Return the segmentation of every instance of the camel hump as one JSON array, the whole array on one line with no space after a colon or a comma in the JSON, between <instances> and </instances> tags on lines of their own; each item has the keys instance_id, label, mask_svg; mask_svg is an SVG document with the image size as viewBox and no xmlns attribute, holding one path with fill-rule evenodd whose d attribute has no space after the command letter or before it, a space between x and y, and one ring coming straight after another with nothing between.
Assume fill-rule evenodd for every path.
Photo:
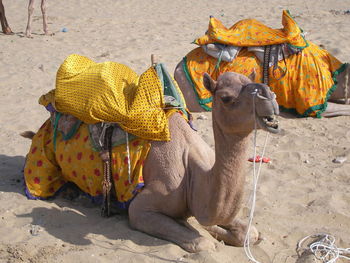
<instances>
[{"instance_id":1,"label":"camel hump","mask_svg":"<svg viewBox=\"0 0 350 263\"><path fill-rule=\"evenodd\" d=\"M25 131L19 134L21 135L21 136L25 138L32 139L34 137L35 133L32 131Z\"/></svg>"}]
</instances>

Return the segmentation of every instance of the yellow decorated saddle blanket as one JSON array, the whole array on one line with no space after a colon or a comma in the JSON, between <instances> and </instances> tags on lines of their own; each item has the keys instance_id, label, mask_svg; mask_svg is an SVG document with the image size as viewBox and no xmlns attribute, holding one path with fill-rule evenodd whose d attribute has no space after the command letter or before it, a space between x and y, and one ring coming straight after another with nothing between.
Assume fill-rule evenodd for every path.
<instances>
[{"instance_id":1,"label":"yellow decorated saddle blanket","mask_svg":"<svg viewBox=\"0 0 350 263\"><path fill-rule=\"evenodd\" d=\"M26 163L24 169L24 175L26 186L26 193L29 198L36 199L41 198L45 199L54 196L67 182L71 182L78 186L81 190L97 200L102 199L103 165L99 152L92 149L88 125L81 124L74 137L68 140L64 140L60 132L57 136L57 142L54 146L53 137L54 130L50 120L47 120L33 138L31 147L26 159ZM137 138L129 141L129 156L125 144L113 147L111 161L112 175L114 183L118 206L125 209L130 201L142 188L144 184L142 173L144 161L150 148L150 141ZM130 162L131 171L129 177L128 162Z\"/></svg>"},{"instance_id":2,"label":"yellow decorated saddle blanket","mask_svg":"<svg viewBox=\"0 0 350 263\"><path fill-rule=\"evenodd\" d=\"M110 158L111 166L111 174L116 194L117 204L120 208L127 208L132 199L144 187L143 174L143 165L151 146L150 140L170 140L170 133L168 127L168 117L178 111L184 119L188 120L186 105L181 92L176 83L166 70L164 64L158 64L150 68L140 76L124 65L114 62L96 63L85 57L77 55L71 55L64 62L58 70L55 89L40 97L39 101L51 114L51 119L47 120L32 139L32 144L26 159L24 170L24 176L27 196L32 199L45 199L53 196L68 182L73 183L98 202L102 201L103 196L104 166L100 153L106 145L102 144L105 133L104 127L113 126L113 132L111 136L112 153Z\"/></svg>"},{"instance_id":3,"label":"yellow decorated saddle blanket","mask_svg":"<svg viewBox=\"0 0 350 263\"><path fill-rule=\"evenodd\" d=\"M57 134L56 144L53 139L54 132L54 128L49 118L38 131L32 140L32 144L29 152L27 155L24 170L24 176L26 187L26 194L29 199L46 199L53 196L68 182L73 183L94 200L101 203L103 190L102 184L104 172L100 152L93 149L93 144L88 125L83 123L79 127L73 137L66 141L62 133ZM134 137L128 141L128 147L124 144L120 144L112 148L111 165L113 183L116 195L116 205L120 208L126 209L136 194L141 191L144 185L143 174L143 168L145 160L151 147L151 141ZM167 118L178 110L171 110L166 113Z\"/></svg>"},{"instance_id":4,"label":"yellow decorated saddle blanket","mask_svg":"<svg viewBox=\"0 0 350 263\"><path fill-rule=\"evenodd\" d=\"M263 82L263 63L248 48L254 46L274 45L284 43L300 51L278 62L276 67L269 67L269 85L276 94L278 102L282 110L294 113L301 117L312 116L320 117L321 113L326 109L328 99L336 87L335 76L345 69L345 65L326 51L309 41L306 41L300 29L287 11L284 10L282 19L283 29L272 29L253 19L243 20L237 23L227 30L217 19L211 18L208 31L204 36L195 40L195 44L202 45L217 43L242 47L235 59L230 62L219 60L209 55L201 48L193 49L184 59L184 70L197 95L199 104L205 109L211 111L212 99L210 92L206 90L203 84L203 74L207 71L215 81L219 75L225 72L236 72L248 76L254 71L256 72L255 82Z\"/></svg>"},{"instance_id":5,"label":"yellow decorated saddle blanket","mask_svg":"<svg viewBox=\"0 0 350 263\"><path fill-rule=\"evenodd\" d=\"M63 114L70 114L87 124L102 122L118 123L122 129L141 138L151 140L170 140L170 136L168 128L168 122L164 111L165 105L163 88L155 68L151 67L139 76L130 68L122 64L115 62L111 62L97 63L84 56L73 54L66 58L57 73L55 90L43 96L39 99L39 103L45 106L51 103L57 111Z\"/></svg>"},{"instance_id":6,"label":"yellow decorated saddle blanket","mask_svg":"<svg viewBox=\"0 0 350 263\"><path fill-rule=\"evenodd\" d=\"M301 33L303 32L291 16L288 11L284 10L282 16L282 21L283 29L273 29L254 19L248 19L242 20L236 23L231 27L227 28L217 19L213 17L210 18L208 30L205 35L195 40L194 43L199 45L203 45L213 43L219 43L227 45L231 45L244 47L251 46L259 46L277 44L288 43L296 47L302 48L307 46L307 42Z\"/></svg>"}]
</instances>

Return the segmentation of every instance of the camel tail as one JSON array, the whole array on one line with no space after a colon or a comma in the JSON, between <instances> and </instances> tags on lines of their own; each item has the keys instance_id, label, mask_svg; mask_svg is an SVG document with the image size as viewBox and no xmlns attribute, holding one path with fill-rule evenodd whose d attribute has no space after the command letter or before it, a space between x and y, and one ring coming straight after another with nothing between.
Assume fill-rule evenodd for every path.
<instances>
[{"instance_id":1,"label":"camel tail","mask_svg":"<svg viewBox=\"0 0 350 263\"><path fill-rule=\"evenodd\" d=\"M32 131L27 131L20 133L21 136L25 138L32 139L34 137L35 133Z\"/></svg>"}]
</instances>

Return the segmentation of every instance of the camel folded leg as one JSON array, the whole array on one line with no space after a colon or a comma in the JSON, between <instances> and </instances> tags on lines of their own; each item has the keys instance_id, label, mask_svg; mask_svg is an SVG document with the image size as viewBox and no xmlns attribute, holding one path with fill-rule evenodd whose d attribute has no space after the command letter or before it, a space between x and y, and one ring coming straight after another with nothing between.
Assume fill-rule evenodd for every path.
<instances>
[{"instance_id":1,"label":"camel folded leg","mask_svg":"<svg viewBox=\"0 0 350 263\"><path fill-rule=\"evenodd\" d=\"M243 246L247 230L247 224L242 221L243 220L235 219L230 225L226 226L216 226L218 225L210 226L203 226L203 228L207 230L214 238L220 241L224 241L226 244L239 247ZM259 234L257 230L254 226L251 227L250 236L250 244L255 244L259 242L260 238L259 239Z\"/></svg>"},{"instance_id":2,"label":"camel folded leg","mask_svg":"<svg viewBox=\"0 0 350 263\"><path fill-rule=\"evenodd\" d=\"M216 243L200 235L196 230L185 227L187 226L182 225L170 217L158 212L155 212L152 208L152 200L148 200L149 193L146 188L140 193L138 194L129 207L129 220L131 227L138 230L159 238L173 242L189 252L197 252L210 250L214 250L216 247Z\"/></svg>"},{"instance_id":3,"label":"camel folded leg","mask_svg":"<svg viewBox=\"0 0 350 263\"><path fill-rule=\"evenodd\" d=\"M336 103L328 102L328 105L326 109L321 115L323 117L328 117L345 116L350 116L350 105L344 104L340 104Z\"/></svg>"}]
</instances>

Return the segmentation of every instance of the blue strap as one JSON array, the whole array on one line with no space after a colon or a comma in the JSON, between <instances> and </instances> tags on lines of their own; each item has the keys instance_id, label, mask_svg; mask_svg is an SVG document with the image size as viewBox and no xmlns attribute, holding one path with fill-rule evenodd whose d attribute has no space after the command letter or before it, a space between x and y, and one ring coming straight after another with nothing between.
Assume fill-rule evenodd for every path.
<instances>
[{"instance_id":1,"label":"blue strap","mask_svg":"<svg viewBox=\"0 0 350 263\"><path fill-rule=\"evenodd\" d=\"M54 151L56 151L56 147L57 131L58 124L60 117L61 119L62 114L60 112L56 112L54 124L54 132L53 137Z\"/></svg>"}]
</instances>

